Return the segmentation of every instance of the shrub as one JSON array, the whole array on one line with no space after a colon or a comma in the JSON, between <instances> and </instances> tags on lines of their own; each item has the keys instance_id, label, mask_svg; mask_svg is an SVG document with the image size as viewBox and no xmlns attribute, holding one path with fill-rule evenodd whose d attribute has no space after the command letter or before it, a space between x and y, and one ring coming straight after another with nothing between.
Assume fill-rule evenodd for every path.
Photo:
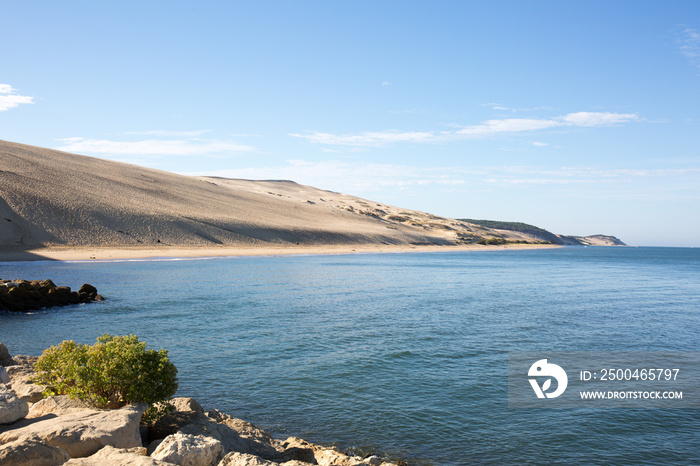
<instances>
[{"instance_id":1,"label":"shrub","mask_svg":"<svg viewBox=\"0 0 700 466\"><path fill-rule=\"evenodd\" d=\"M115 336L103 334L93 346L77 344L73 341L64 341L57 346L53 346L45 350L35 365L35 383L47 385L46 395L66 394L73 398L77 397L98 408L115 409L129 403L144 402L150 405L170 399L177 389L177 369L168 359L166 350L157 351L150 349L134 335L124 336Z\"/></svg>"}]
</instances>

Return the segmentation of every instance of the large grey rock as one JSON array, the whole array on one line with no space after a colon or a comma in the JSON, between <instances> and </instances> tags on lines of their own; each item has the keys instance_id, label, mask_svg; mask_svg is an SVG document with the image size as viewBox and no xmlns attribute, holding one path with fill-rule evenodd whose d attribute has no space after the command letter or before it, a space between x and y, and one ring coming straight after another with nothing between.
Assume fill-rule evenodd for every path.
<instances>
[{"instance_id":1,"label":"large grey rock","mask_svg":"<svg viewBox=\"0 0 700 466\"><path fill-rule=\"evenodd\" d=\"M24 400L18 397L13 391L1 386L0 387L0 424L6 424L14 422L27 416L29 409L28 403Z\"/></svg>"},{"instance_id":2,"label":"large grey rock","mask_svg":"<svg viewBox=\"0 0 700 466\"><path fill-rule=\"evenodd\" d=\"M183 466L213 466L217 464L223 456L223 446L221 442L213 438L207 436L183 434L179 432L166 437L163 441L152 454L151 457L157 459L174 463Z\"/></svg>"},{"instance_id":3,"label":"large grey rock","mask_svg":"<svg viewBox=\"0 0 700 466\"><path fill-rule=\"evenodd\" d=\"M29 414L25 417L29 419L37 418L51 414L59 415L73 413L85 410L92 409L81 400L77 398L72 399L66 395L60 395L58 396L51 396L34 403L29 410Z\"/></svg>"},{"instance_id":4,"label":"large grey rock","mask_svg":"<svg viewBox=\"0 0 700 466\"><path fill-rule=\"evenodd\" d=\"M110 446L106 446L88 458L78 458L69 460L65 466L171 466L174 464L145 456L145 449L141 448L127 449L120 449Z\"/></svg>"},{"instance_id":5,"label":"large grey rock","mask_svg":"<svg viewBox=\"0 0 700 466\"><path fill-rule=\"evenodd\" d=\"M119 448L142 447L139 431L139 423L148 405L142 403L137 405L129 405L123 408L114 410L86 410L60 415L50 414L34 419L27 419L19 422L10 429L0 429L0 444L8 442L30 438L36 436L49 445L64 449L73 458L88 457L107 445Z\"/></svg>"},{"instance_id":6,"label":"large grey rock","mask_svg":"<svg viewBox=\"0 0 700 466\"><path fill-rule=\"evenodd\" d=\"M27 364L18 364L5 367L10 377L10 383L13 390L19 397L30 403L35 403L44 398L43 392L46 388L45 386L36 384L31 380L34 376L33 366L33 362L23 361ZM15 360L19 357L15 355Z\"/></svg>"},{"instance_id":7,"label":"large grey rock","mask_svg":"<svg viewBox=\"0 0 700 466\"><path fill-rule=\"evenodd\" d=\"M204 414L194 411L179 411L168 414L162 418L150 429L149 436L152 441L179 432L191 435L209 437L220 441L224 448L224 453L235 452L245 453L257 456L270 461L281 462L293 460L315 463L314 453L311 448L295 446L284 447L279 440L275 439L268 433L254 425L245 421L234 418L217 410L211 410Z\"/></svg>"},{"instance_id":8,"label":"large grey rock","mask_svg":"<svg viewBox=\"0 0 700 466\"><path fill-rule=\"evenodd\" d=\"M266 432L252 424L232 417L216 410L212 410L195 418L194 421L181 427L180 432L192 435L201 435L217 439L223 444L225 453L233 451L252 454L270 460L278 460L282 459L281 443Z\"/></svg>"},{"instance_id":9,"label":"large grey rock","mask_svg":"<svg viewBox=\"0 0 700 466\"><path fill-rule=\"evenodd\" d=\"M35 438L29 438L0 445L0 464L6 466L60 466L70 459L67 452L60 448L50 446L43 442Z\"/></svg>"}]
</instances>

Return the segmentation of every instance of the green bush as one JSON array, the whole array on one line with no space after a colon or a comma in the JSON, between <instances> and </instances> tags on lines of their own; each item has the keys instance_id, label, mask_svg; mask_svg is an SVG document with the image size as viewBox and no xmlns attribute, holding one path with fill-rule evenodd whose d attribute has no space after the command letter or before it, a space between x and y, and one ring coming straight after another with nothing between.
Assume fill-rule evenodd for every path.
<instances>
[{"instance_id":1,"label":"green bush","mask_svg":"<svg viewBox=\"0 0 700 466\"><path fill-rule=\"evenodd\" d=\"M73 341L64 341L57 346L53 346L45 350L35 365L35 382L47 386L46 395L68 395L72 398L76 397L98 408L115 409L130 403L143 402L151 404L171 399L178 387L176 367L169 361L166 350L156 351L152 349L146 350L146 345L133 335L125 336L115 336L103 334L93 346L77 344Z\"/></svg>"}]
</instances>

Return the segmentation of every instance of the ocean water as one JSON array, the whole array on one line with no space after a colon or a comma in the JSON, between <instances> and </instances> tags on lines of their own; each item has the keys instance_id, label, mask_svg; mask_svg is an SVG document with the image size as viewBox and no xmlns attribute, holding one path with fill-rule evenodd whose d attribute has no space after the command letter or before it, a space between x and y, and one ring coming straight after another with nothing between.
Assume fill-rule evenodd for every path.
<instances>
[{"instance_id":1,"label":"ocean water","mask_svg":"<svg viewBox=\"0 0 700 466\"><path fill-rule=\"evenodd\" d=\"M23 314L0 313L0 340L14 353L39 355L44 348L66 339L92 344L101 333L135 334L155 349L166 348L179 370L179 396L193 396L207 409L216 408L255 423L282 438L292 435L361 452L375 452L417 464L700 464L700 409L612 409L524 410L507 407L507 357L509 351L700 351L700 249L569 247L543 250L225 258L137 261L0 263L0 278L45 279L76 288L87 281L108 298L105 302Z\"/></svg>"}]
</instances>

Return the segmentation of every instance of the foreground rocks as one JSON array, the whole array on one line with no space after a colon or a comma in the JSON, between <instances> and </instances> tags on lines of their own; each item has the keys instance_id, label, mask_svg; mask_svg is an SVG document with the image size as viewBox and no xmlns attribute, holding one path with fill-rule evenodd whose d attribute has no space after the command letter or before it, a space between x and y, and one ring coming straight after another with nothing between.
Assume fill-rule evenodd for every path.
<instances>
[{"instance_id":1,"label":"foreground rocks","mask_svg":"<svg viewBox=\"0 0 700 466\"><path fill-rule=\"evenodd\" d=\"M4 364L10 379L10 384L0 384L0 464L10 466L98 465L117 466L121 465L154 466L160 465L201 466L309 466L401 466L396 463L382 462L375 455L366 459L346 454L335 449L312 444L294 437L281 441L254 425L216 410L206 411L192 398L176 398L169 402L174 409L149 428L139 425L146 408L144 404L130 405L114 410L98 410L65 396L56 396L30 401L23 399L14 390L16 386L23 388L29 384L36 357L12 356L0 342L0 364Z\"/></svg>"},{"instance_id":2,"label":"foreground rocks","mask_svg":"<svg viewBox=\"0 0 700 466\"><path fill-rule=\"evenodd\" d=\"M0 311L26 312L46 308L105 300L102 296L98 294L97 290L94 286L87 284L82 285L78 291L72 291L70 287L64 286L56 286L50 279L41 281L35 280L31 281L21 280L0 280Z\"/></svg>"}]
</instances>

